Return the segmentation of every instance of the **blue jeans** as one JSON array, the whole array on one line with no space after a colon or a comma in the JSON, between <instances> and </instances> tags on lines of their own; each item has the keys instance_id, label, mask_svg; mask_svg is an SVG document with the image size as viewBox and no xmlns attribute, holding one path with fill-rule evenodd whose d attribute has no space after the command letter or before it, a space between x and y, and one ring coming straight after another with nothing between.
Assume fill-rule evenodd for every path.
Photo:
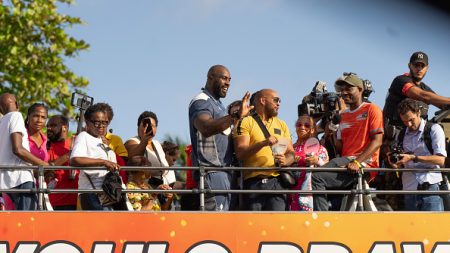
<instances>
[{"instance_id":1,"label":"blue jeans","mask_svg":"<svg viewBox=\"0 0 450 253\"><path fill-rule=\"evenodd\" d=\"M440 195L424 195L420 194L422 195L406 195L404 196L405 204L405 209L408 211L444 211L444 208L442 199ZM432 184L425 190L432 191L436 191L440 190L439 188L439 184Z\"/></svg>"},{"instance_id":2,"label":"blue jeans","mask_svg":"<svg viewBox=\"0 0 450 253\"><path fill-rule=\"evenodd\" d=\"M17 210L36 210L37 208L37 195L34 193L8 193L8 194L15 206L16 211ZM31 182L26 182L22 184L12 188L13 189L31 189L36 188L35 183L30 181Z\"/></svg>"},{"instance_id":3,"label":"blue jeans","mask_svg":"<svg viewBox=\"0 0 450 253\"><path fill-rule=\"evenodd\" d=\"M96 193L84 193L79 195L81 207L84 210L92 210L107 211L111 211L114 209L111 207L103 207L100 203L99 199Z\"/></svg>"}]
</instances>

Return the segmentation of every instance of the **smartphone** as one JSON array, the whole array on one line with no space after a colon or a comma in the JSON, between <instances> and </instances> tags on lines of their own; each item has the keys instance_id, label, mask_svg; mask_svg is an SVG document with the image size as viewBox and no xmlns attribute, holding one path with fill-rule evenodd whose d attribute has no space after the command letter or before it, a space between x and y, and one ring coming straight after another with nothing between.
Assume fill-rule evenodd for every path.
<instances>
[{"instance_id":1,"label":"smartphone","mask_svg":"<svg viewBox=\"0 0 450 253\"><path fill-rule=\"evenodd\" d=\"M72 94L71 104L76 107L85 110L91 105L92 105L94 101L93 97L92 97L82 94L75 92Z\"/></svg>"},{"instance_id":2,"label":"smartphone","mask_svg":"<svg viewBox=\"0 0 450 253\"><path fill-rule=\"evenodd\" d=\"M150 118L146 118L144 119L143 120L143 124L144 128L145 126L147 127L146 132L146 134L149 134L153 136L153 129L152 127Z\"/></svg>"}]
</instances>

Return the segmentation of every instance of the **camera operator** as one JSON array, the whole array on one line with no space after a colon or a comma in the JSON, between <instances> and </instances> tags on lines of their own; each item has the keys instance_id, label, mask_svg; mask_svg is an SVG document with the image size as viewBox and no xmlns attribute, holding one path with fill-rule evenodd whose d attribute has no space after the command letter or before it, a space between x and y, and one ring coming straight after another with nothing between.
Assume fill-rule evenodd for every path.
<instances>
[{"instance_id":1,"label":"camera operator","mask_svg":"<svg viewBox=\"0 0 450 253\"><path fill-rule=\"evenodd\" d=\"M344 73L335 83L336 92L341 92L341 95L348 109L341 113L341 120L337 133L336 148L342 157L333 159L323 167L330 167L328 168L346 167L349 172L313 172L312 177L312 186L313 190L339 189L350 189L356 182L357 178L354 174L360 171L364 167L379 167L378 163L379 149L382 143L383 132L382 113L380 108L372 103L363 102L364 81L353 73ZM314 195L314 210L319 211L328 211L328 202L325 195Z\"/></svg>"},{"instance_id":2,"label":"camera operator","mask_svg":"<svg viewBox=\"0 0 450 253\"><path fill-rule=\"evenodd\" d=\"M432 170L438 168L444 164L446 155L444 130L437 124L432 124L430 134L432 146L432 151L428 149L426 142L427 122L421 118L420 102L408 98L402 101L398 106L398 112L401 120L407 128L404 132L399 134L399 141L402 145L404 153L399 155L400 160L393 164L392 155L388 155L391 165L395 168L403 167L410 168L420 168ZM437 191L443 178L441 172L403 172L402 176L403 190L412 190ZM436 194L432 195L405 195L405 208L409 211L444 211L443 202L441 196Z\"/></svg>"}]
</instances>

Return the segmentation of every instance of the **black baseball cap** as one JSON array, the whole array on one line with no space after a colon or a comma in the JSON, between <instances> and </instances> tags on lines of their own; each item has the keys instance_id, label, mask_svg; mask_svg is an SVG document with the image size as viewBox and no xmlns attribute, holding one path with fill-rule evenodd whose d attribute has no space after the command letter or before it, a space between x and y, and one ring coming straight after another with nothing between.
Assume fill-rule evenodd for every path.
<instances>
[{"instance_id":1,"label":"black baseball cap","mask_svg":"<svg viewBox=\"0 0 450 253\"><path fill-rule=\"evenodd\" d=\"M410 63L415 63L419 62L425 64L425 66L428 66L428 55L423 52L419 51L412 54L410 58Z\"/></svg>"}]
</instances>

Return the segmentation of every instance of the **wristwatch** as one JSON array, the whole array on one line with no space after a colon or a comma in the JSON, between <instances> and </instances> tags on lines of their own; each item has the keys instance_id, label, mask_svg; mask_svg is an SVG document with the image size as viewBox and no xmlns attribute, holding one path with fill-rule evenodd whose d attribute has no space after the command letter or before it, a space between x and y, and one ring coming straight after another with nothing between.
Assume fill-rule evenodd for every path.
<instances>
[{"instance_id":1,"label":"wristwatch","mask_svg":"<svg viewBox=\"0 0 450 253\"><path fill-rule=\"evenodd\" d=\"M414 163L418 163L419 161L418 160L418 156L416 155L414 155L413 161Z\"/></svg>"}]
</instances>

